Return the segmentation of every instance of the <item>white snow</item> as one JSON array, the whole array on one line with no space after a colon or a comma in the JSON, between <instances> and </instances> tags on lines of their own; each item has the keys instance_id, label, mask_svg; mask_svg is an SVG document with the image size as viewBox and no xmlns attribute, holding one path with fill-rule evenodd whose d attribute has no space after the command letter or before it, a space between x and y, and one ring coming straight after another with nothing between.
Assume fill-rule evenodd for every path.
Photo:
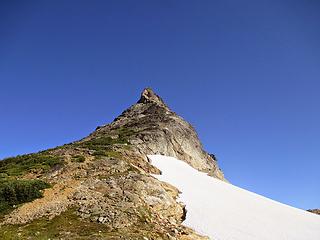
<instances>
[{"instance_id":1,"label":"white snow","mask_svg":"<svg viewBox=\"0 0 320 240\"><path fill-rule=\"evenodd\" d=\"M187 213L186 219L184 225L192 228L199 233L208 236L213 240L320 240L320 216L280 203L214 178L208 176L204 173L198 171L191 167L186 163L171 157L156 155L149 155L153 165L160 169L162 173L161 175L153 175L158 179L169 183L175 186L181 191L180 200L186 205Z\"/></svg>"}]
</instances>

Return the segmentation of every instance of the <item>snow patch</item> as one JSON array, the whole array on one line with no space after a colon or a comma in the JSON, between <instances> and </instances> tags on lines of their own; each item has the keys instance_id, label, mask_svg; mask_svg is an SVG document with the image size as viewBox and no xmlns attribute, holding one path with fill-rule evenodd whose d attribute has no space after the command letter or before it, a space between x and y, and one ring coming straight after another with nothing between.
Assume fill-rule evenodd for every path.
<instances>
[{"instance_id":1,"label":"snow patch","mask_svg":"<svg viewBox=\"0 0 320 240\"><path fill-rule=\"evenodd\" d=\"M154 166L161 170L162 175L154 175L157 179L167 182L175 186L181 191L180 200L186 205L187 213L186 219L183 224L192 228L197 232L203 235L209 236L213 240L320 240L320 216L280 203L214 178L208 176L204 173L197 171L186 163L175 158L159 155L148 155L149 158Z\"/></svg>"}]
</instances>

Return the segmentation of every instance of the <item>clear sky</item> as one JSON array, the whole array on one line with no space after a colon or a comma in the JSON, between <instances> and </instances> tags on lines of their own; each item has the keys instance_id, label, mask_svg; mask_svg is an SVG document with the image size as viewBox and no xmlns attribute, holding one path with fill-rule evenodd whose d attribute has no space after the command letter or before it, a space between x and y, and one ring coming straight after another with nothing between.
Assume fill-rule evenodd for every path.
<instances>
[{"instance_id":1,"label":"clear sky","mask_svg":"<svg viewBox=\"0 0 320 240\"><path fill-rule=\"evenodd\" d=\"M137 101L141 90L150 85L168 104L171 108L195 126L206 149L217 156L221 167L230 181L239 186L285 203L304 209L320 207L320 60L320 2L316 0L251 0L181 1L175 0L147 1L19 1L9 0L0 2L0 158L37 151L70 142L84 137L100 125L111 121L126 108Z\"/></svg>"}]
</instances>

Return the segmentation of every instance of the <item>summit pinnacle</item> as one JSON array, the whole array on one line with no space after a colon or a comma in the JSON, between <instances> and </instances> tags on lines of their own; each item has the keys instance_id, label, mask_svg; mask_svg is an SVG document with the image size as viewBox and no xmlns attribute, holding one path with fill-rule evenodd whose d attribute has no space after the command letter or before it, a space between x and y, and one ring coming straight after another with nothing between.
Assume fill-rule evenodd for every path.
<instances>
[{"instance_id":1,"label":"summit pinnacle","mask_svg":"<svg viewBox=\"0 0 320 240\"><path fill-rule=\"evenodd\" d=\"M152 103L150 102L156 103L156 104L165 106L165 104L163 100L156 94L154 92L151 88L146 88L142 91L141 96L138 102L139 103Z\"/></svg>"}]
</instances>

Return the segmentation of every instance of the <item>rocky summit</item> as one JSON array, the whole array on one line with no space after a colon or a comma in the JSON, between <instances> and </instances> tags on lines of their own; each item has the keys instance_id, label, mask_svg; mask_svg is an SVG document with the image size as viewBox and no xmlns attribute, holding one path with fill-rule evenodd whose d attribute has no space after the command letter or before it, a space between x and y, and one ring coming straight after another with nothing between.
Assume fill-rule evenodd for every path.
<instances>
[{"instance_id":1,"label":"rocky summit","mask_svg":"<svg viewBox=\"0 0 320 240\"><path fill-rule=\"evenodd\" d=\"M9 158L0 161L0 221L0 239L140 239L146 240L157 239L208 239L183 225L186 214L185 206L177 200L180 191L174 187L157 179L151 174L160 174L159 170L151 164L147 156L153 154L160 154L184 160L194 168L206 173L210 176L225 180L214 156L205 152L194 128L186 121L171 110L160 97L149 88L144 89L138 102L126 110L111 123L99 127L87 137L75 142L36 153Z\"/></svg>"}]
</instances>

